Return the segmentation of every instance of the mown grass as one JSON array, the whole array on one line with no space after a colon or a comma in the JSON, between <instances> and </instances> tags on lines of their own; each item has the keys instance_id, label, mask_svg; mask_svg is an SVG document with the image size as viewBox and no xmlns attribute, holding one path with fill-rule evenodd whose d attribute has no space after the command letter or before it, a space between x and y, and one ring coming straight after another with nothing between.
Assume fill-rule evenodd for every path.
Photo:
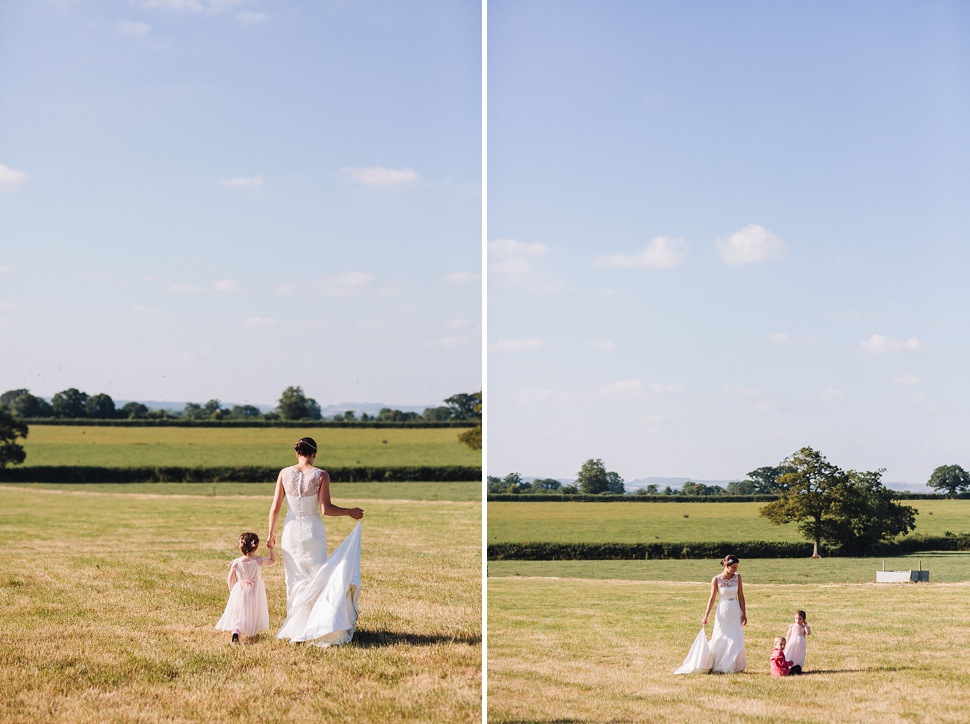
<instances>
[{"instance_id":1,"label":"mown grass","mask_svg":"<svg viewBox=\"0 0 970 724\"><path fill-rule=\"evenodd\" d=\"M237 555L235 540L243 529L264 534L269 496L133 495L5 487L0 490L0 534L4 542L4 568L0 580L0 722L69 721L481 721L481 502L354 499L335 489L336 503L364 507L361 613L356 639L346 648L320 649L278 641L270 632L242 646L230 647L224 633L213 628L226 603L226 564ZM285 616L283 572L279 566L265 570L271 625L277 628ZM351 530L350 518L327 518L330 549Z\"/></svg>"},{"instance_id":2,"label":"mown grass","mask_svg":"<svg viewBox=\"0 0 970 724\"><path fill-rule=\"evenodd\" d=\"M493 722L875 722L964 722L970 720L970 702L964 694L970 666L964 650L970 627L965 611L969 583L889 584L832 582L823 580L851 562L843 560L806 563L830 565L821 580L797 584L765 582L787 576L782 570L789 562L742 561L749 620L745 633L748 668L743 674L674 676L699 627L715 565L688 561L645 562L654 575L677 580L504 577L488 578L488 721ZM784 678L770 677L768 661L773 636L784 634L794 608L806 609L814 632L809 641L805 676ZM585 574L574 566L558 563L562 576ZM965 577L970 564L964 559L953 566ZM616 574L633 565L610 564ZM679 582L687 576L697 576L696 583ZM872 572L872 560L858 564Z\"/></svg>"},{"instance_id":3,"label":"mown grass","mask_svg":"<svg viewBox=\"0 0 970 724\"><path fill-rule=\"evenodd\" d=\"M768 541L791 542L804 540L794 525L775 525L758 514L764 503L655 503L490 502L487 507L488 526L487 537L489 543L519 542L614 543L713 541ZM942 535L947 531L958 533L970 530L970 500L913 500L902 502L918 510L915 533L927 535Z\"/></svg>"},{"instance_id":4,"label":"mown grass","mask_svg":"<svg viewBox=\"0 0 970 724\"><path fill-rule=\"evenodd\" d=\"M54 490L119 494L217 496L245 496L272 497L276 483L220 483L87 483L79 484L61 483L3 483L0 487L23 488L34 490ZM334 482L331 486L332 495L350 499L480 501L482 488L479 482L412 482L344 483Z\"/></svg>"},{"instance_id":5,"label":"mown grass","mask_svg":"<svg viewBox=\"0 0 970 724\"><path fill-rule=\"evenodd\" d=\"M24 466L83 466L132 467L151 466L214 467L230 465L253 465L283 467L294 463L293 445L301 436L310 434L319 444L318 467L337 466L481 465L481 455L458 441L459 428L319 428L308 430L281 428L208 428L77 426L33 425L23 446L27 455Z\"/></svg>"}]
</instances>

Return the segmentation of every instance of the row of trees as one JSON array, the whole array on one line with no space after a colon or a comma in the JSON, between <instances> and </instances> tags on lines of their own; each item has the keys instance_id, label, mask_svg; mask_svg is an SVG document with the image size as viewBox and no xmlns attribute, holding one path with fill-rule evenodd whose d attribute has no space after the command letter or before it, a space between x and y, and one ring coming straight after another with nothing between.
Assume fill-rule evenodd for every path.
<instances>
[{"instance_id":1,"label":"row of trees","mask_svg":"<svg viewBox=\"0 0 970 724\"><path fill-rule=\"evenodd\" d=\"M602 459L589 459L583 465L578 474L574 485L562 485L560 481L551 478L539 479L529 482L523 481L519 473L511 473L503 478L487 476L487 493L550 493L595 495L604 494L626 494L624 479L614 471L607 471Z\"/></svg>"},{"instance_id":2,"label":"row of trees","mask_svg":"<svg viewBox=\"0 0 970 724\"><path fill-rule=\"evenodd\" d=\"M220 400L212 399L204 403L188 402L180 413L171 413L165 410L151 410L141 402L129 402L118 409L110 395L102 393L90 395L73 387L55 394L50 401L32 394L26 389L9 390L0 395L0 408L19 418L104 419L180 419L205 420L323 420L321 408L317 401L307 396L299 386L291 386L284 390L274 411L264 412L252 405L223 406ZM335 421L360 422L460 421L481 419L481 393L460 393L447 398L444 405L425 409L423 413L384 408L374 415L363 413L358 418L354 411L345 411L329 418Z\"/></svg>"}]
</instances>

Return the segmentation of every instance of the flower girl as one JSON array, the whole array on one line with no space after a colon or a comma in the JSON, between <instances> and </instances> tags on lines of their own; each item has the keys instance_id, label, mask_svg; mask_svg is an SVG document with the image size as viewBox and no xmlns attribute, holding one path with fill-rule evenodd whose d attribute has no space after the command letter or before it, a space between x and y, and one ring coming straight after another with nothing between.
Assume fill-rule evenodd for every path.
<instances>
[{"instance_id":1,"label":"flower girl","mask_svg":"<svg viewBox=\"0 0 970 724\"><path fill-rule=\"evenodd\" d=\"M268 606L264 583L261 577L261 567L276 564L275 546L269 545L270 554L269 558L254 555L259 543L258 535L251 532L245 532L239 536L239 546L242 556L232 561L229 565L228 583L230 594L226 608L215 629L232 632L231 643L239 643L240 635L251 636L269 628Z\"/></svg>"}]
</instances>

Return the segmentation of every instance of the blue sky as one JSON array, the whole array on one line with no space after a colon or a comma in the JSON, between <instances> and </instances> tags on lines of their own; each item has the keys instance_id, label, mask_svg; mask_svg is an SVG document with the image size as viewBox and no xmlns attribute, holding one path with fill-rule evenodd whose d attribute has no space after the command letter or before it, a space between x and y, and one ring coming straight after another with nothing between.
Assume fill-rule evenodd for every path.
<instances>
[{"instance_id":1,"label":"blue sky","mask_svg":"<svg viewBox=\"0 0 970 724\"><path fill-rule=\"evenodd\" d=\"M480 390L482 357L481 6L474 2L424 0L375 2L234 0L22 1L0 4L0 386L46 396L70 387L123 399L275 403L285 386L300 385L323 405L348 401L408 405L435 404L454 393Z\"/></svg>"},{"instance_id":2,"label":"blue sky","mask_svg":"<svg viewBox=\"0 0 970 724\"><path fill-rule=\"evenodd\" d=\"M729 481L811 445L842 469L886 469L886 482L924 483L939 464L970 464L965 422L970 414L970 290L965 279L970 260L970 6L960 2L557 2L490 0L488 7L488 473L573 477L587 458L600 458L628 480L658 475Z\"/></svg>"}]
</instances>

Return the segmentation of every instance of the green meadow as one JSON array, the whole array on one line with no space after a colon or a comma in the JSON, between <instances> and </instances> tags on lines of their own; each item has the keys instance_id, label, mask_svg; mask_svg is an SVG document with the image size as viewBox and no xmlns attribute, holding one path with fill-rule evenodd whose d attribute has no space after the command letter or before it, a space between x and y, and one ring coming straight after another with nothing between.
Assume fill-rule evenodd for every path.
<instances>
[{"instance_id":1,"label":"green meadow","mask_svg":"<svg viewBox=\"0 0 970 724\"><path fill-rule=\"evenodd\" d=\"M764 503L670 503L490 502L488 506L488 543L523 542L605 543L724 541L767 541L792 542L804 540L794 525L775 525L758 514ZM918 510L915 533L926 535L942 535L948 531L955 533L970 531L970 500L906 500L901 502Z\"/></svg>"},{"instance_id":2,"label":"green meadow","mask_svg":"<svg viewBox=\"0 0 970 724\"><path fill-rule=\"evenodd\" d=\"M335 503L364 507L360 617L354 641L346 647L323 649L277 641L272 630L240 646L230 646L226 635L213 628L227 601L226 574L240 531L253 530L264 537L271 486L247 485L251 494L205 484L187 495L171 494L187 490L187 485L89 488L46 486L0 486L0 529L5 551L0 590L0 722L198 721L481 722L482 611L480 498L470 501L464 488L435 484L436 495L458 490L457 500L429 499L430 486L401 486L385 499L386 485L334 486ZM273 630L286 616L282 565L264 570ZM350 518L327 518L328 543L332 550L353 527Z\"/></svg>"},{"instance_id":3,"label":"green meadow","mask_svg":"<svg viewBox=\"0 0 970 724\"><path fill-rule=\"evenodd\" d=\"M317 441L319 448L317 463L319 467L382 466L420 466L481 465L481 454L458 441L461 428L317 428L305 430L286 428L129 427L33 425L23 446L27 455L24 466L75 466L142 467L154 466L213 467L243 465L286 467L295 461L292 445L302 436L309 435Z\"/></svg>"}]
</instances>

